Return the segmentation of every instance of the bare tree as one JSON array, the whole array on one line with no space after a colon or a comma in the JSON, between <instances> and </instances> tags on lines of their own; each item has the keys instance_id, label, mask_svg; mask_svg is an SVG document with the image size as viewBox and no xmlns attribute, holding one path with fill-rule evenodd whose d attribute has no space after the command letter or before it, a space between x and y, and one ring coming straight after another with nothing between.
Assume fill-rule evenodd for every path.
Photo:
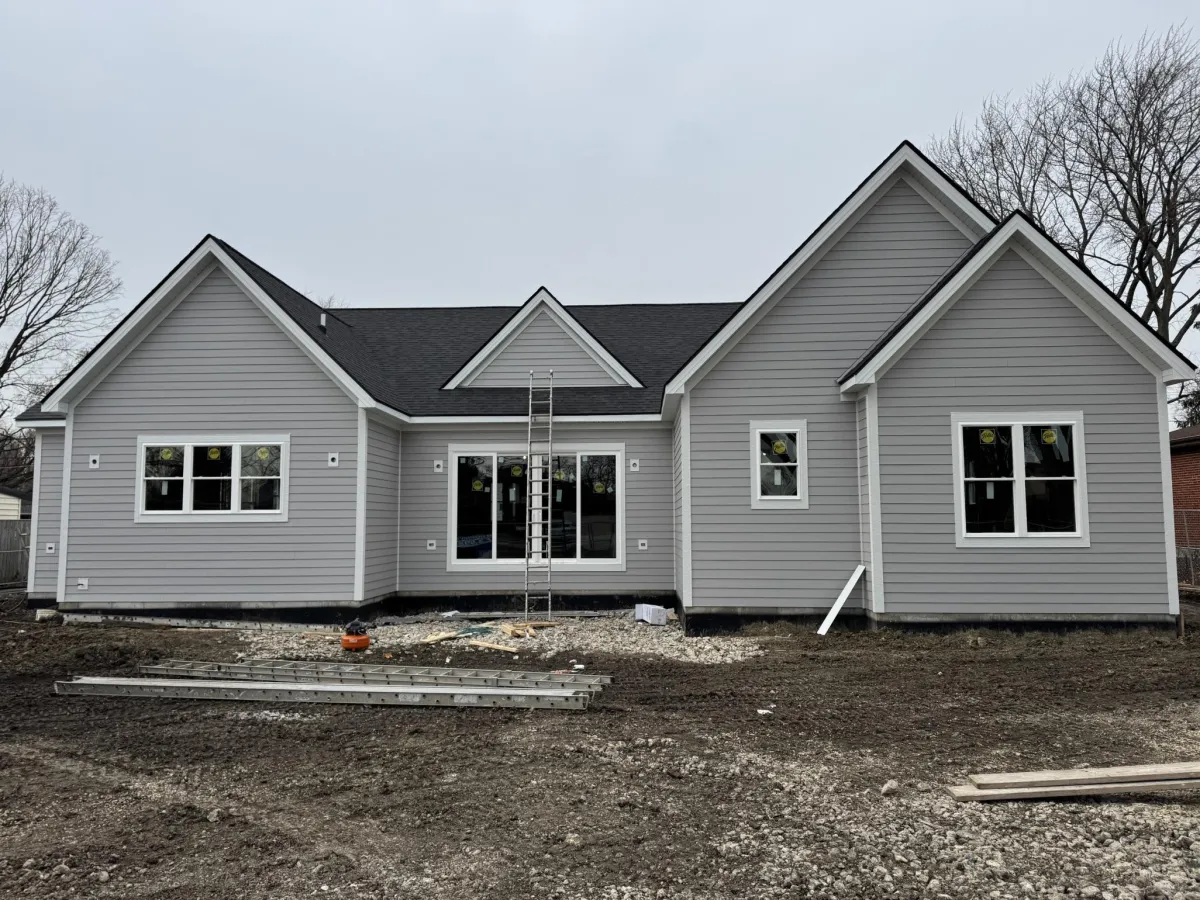
<instances>
[{"instance_id":1,"label":"bare tree","mask_svg":"<svg viewBox=\"0 0 1200 900\"><path fill-rule=\"evenodd\" d=\"M1200 47L1189 30L1176 27L1162 36L1146 34L1133 46L1114 42L1090 70L1041 84L1015 100L1008 96L988 97L979 118L970 125L958 120L948 134L930 143L930 156L998 218L1016 209L1024 211L1081 262L1087 264L1133 312L1176 348L1200 314Z\"/></svg>"},{"instance_id":2,"label":"bare tree","mask_svg":"<svg viewBox=\"0 0 1200 900\"><path fill-rule=\"evenodd\" d=\"M101 248L97 236L63 210L47 192L0 178L0 455L8 462L28 457L20 452L6 453L6 447L24 447L28 441L10 420L14 407L35 401L113 319L113 303L122 287L109 254ZM0 483L15 484L21 475L7 467L0 474Z\"/></svg>"}]
</instances>

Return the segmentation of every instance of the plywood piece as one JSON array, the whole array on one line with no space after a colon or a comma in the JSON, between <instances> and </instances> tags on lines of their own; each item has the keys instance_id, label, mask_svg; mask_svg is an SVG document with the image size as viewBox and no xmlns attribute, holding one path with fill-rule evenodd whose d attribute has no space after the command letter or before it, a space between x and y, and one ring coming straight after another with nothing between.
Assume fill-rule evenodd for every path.
<instances>
[{"instance_id":1,"label":"plywood piece","mask_svg":"<svg viewBox=\"0 0 1200 900\"><path fill-rule=\"evenodd\" d=\"M438 632L432 633L421 640L422 644L432 644L452 639L460 635L456 630L455 632Z\"/></svg>"},{"instance_id":2,"label":"plywood piece","mask_svg":"<svg viewBox=\"0 0 1200 900\"><path fill-rule=\"evenodd\" d=\"M1200 779L1169 780L1096 784L1083 784L1017 788L981 789L973 785L952 786L947 788L948 793L958 802L977 801L1024 800L1048 799L1079 796L1097 796L1126 793L1140 793L1160 791L1191 790L1200 789Z\"/></svg>"},{"instance_id":3,"label":"plywood piece","mask_svg":"<svg viewBox=\"0 0 1200 900\"><path fill-rule=\"evenodd\" d=\"M1064 770L1053 770L972 775L968 776L972 784L983 789L1024 788L1064 785L1078 785L1189 779L1200 778L1200 762L1180 762L1176 763Z\"/></svg>"}]
</instances>

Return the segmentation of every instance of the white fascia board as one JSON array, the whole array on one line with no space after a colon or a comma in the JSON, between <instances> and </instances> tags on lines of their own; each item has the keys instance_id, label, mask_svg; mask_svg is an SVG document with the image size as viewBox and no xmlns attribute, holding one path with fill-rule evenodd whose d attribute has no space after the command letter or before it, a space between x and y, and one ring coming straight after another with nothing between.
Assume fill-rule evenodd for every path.
<instances>
[{"instance_id":1,"label":"white fascia board","mask_svg":"<svg viewBox=\"0 0 1200 900\"><path fill-rule=\"evenodd\" d=\"M524 424L528 422L528 415L513 415L509 416L415 416L404 420L413 425L512 424ZM557 415L553 417L554 424L622 424L655 423L664 421L662 416L656 412L649 414L617 415L610 416L598 415Z\"/></svg>"},{"instance_id":2,"label":"white fascia board","mask_svg":"<svg viewBox=\"0 0 1200 900\"><path fill-rule=\"evenodd\" d=\"M915 175L921 182L923 196L932 188L946 200L939 207L948 205L967 222L978 227L981 235L995 226L987 214L908 145L902 145L859 186L841 206L751 296L742 307L684 368L675 375L665 388L665 395L682 394L683 387L705 371L745 334L766 308L804 267L819 259L845 228L862 214L870 201L902 173Z\"/></svg>"},{"instance_id":3,"label":"white fascia board","mask_svg":"<svg viewBox=\"0 0 1200 900\"><path fill-rule=\"evenodd\" d=\"M43 420L31 419L15 421L15 427L31 429L37 431L51 429L60 429L65 428L65 420L61 419L47 419Z\"/></svg>"},{"instance_id":4,"label":"white fascia board","mask_svg":"<svg viewBox=\"0 0 1200 900\"><path fill-rule=\"evenodd\" d=\"M920 311L895 334L858 373L840 386L843 393L859 390L878 381L976 281L1008 248L1015 251L1122 347L1158 376L1173 375L1175 380L1195 379L1196 374L1173 352L1156 340L1138 324L1131 313L1071 262L1064 260L1064 253L1019 215L1009 220L972 259L957 272ZM1033 250L1040 259L1032 259L1025 248Z\"/></svg>"},{"instance_id":5,"label":"white fascia board","mask_svg":"<svg viewBox=\"0 0 1200 900\"><path fill-rule=\"evenodd\" d=\"M642 384L610 353L584 329L582 325L544 288L540 288L509 320L454 376L442 389L448 390L469 385L492 360L522 332L540 311L546 310L556 322L569 336L615 380L635 388L643 388Z\"/></svg>"}]
</instances>

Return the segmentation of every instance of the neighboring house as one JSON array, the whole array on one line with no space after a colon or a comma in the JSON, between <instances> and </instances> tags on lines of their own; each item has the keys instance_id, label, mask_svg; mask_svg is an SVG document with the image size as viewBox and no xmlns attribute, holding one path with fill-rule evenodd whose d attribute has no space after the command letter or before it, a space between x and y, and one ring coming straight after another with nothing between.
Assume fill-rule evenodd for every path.
<instances>
[{"instance_id":1,"label":"neighboring house","mask_svg":"<svg viewBox=\"0 0 1200 900\"><path fill-rule=\"evenodd\" d=\"M678 596L687 613L824 613L860 563L867 571L845 608L880 621L1068 620L1169 621L1178 613L1168 440L1167 385L1196 376L1192 368L1024 216L997 223L907 142L892 153L748 299L739 304L564 306L542 288L519 308L321 309L227 244L207 236L22 423L38 432L31 595L69 609L354 606L386 598L522 593L529 470L553 469L554 589L565 594ZM526 458L529 371L555 370L554 459Z\"/></svg>"},{"instance_id":2,"label":"neighboring house","mask_svg":"<svg viewBox=\"0 0 1200 900\"><path fill-rule=\"evenodd\" d=\"M1171 462L1176 534L1178 544L1183 547L1200 547L1200 425L1175 430L1170 433Z\"/></svg>"},{"instance_id":3,"label":"neighboring house","mask_svg":"<svg viewBox=\"0 0 1200 900\"><path fill-rule=\"evenodd\" d=\"M18 490L10 488L0 487L0 519L27 519L31 517L32 497L31 492Z\"/></svg>"}]
</instances>

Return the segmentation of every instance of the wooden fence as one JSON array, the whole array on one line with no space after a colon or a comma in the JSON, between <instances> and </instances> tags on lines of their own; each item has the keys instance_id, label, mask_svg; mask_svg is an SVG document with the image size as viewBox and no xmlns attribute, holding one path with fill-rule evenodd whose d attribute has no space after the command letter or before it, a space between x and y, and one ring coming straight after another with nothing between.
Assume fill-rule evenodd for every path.
<instances>
[{"instance_id":1,"label":"wooden fence","mask_svg":"<svg viewBox=\"0 0 1200 900\"><path fill-rule=\"evenodd\" d=\"M0 519L0 588L24 587L27 581L29 551L30 519Z\"/></svg>"}]
</instances>

